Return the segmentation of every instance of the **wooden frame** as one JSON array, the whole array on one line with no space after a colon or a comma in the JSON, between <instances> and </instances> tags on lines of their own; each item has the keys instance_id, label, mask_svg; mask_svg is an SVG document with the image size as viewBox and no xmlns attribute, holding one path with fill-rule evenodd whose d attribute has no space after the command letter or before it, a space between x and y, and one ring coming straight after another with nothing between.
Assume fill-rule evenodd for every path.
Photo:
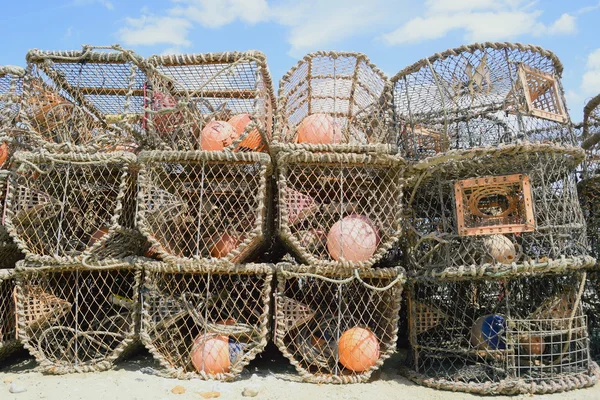
<instances>
[{"instance_id":1,"label":"wooden frame","mask_svg":"<svg viewBox=\"0 0 600 400\"><path fill-rule=\"evenodd\" d=\"M519 82L526 100L525 109L521 111L530 115L541 118L561 123L566 123L568 119L561 97L557 79L553 75L536 69L523 64L519 64L518 69L518 76ZM554 111L544 110L534 104L542 99L550 108L554 108Z\"/></svg>"},{"instance_id":2,"label":"wooden frame","mask_svg":"<svg viewBox=\"0 0 600 400\"><path fill-rule=\"evenodd\" d=\"M462 236L502 234L508 233L530 232L535 230L535 224L531 191L531 186L528 176L520 174L475 178L457 181L454 186L458 235ZM479 200L493 195L504 197L507 203L507 207L502 209L502 213L491 215L484 212L479 206ZM469 224L469 216L474 216L492 223L488 225ZM515 222L513 217L515 213L521 214ZM498 203L494 206L502 208ZM513 190L517 195L510 194Z\"/></svg>"}]
</instances>

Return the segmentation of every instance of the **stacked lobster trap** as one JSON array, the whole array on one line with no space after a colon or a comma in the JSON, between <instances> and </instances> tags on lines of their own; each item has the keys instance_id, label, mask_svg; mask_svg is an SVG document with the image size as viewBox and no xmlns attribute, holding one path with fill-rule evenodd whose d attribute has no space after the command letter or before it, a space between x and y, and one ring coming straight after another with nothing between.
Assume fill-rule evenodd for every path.
<instances>
[{"instance_id":1,"label":"stacked lobster trap","mask_svg":"<svg viewBox=\"0 0 600 400\"><path fill-rule=\"evenodd\" d=\"M373 65L363 53L316 52L306 56L282 78L279 90L276 128L271 149L276 155L278 194L278 236L297 263L281 263L277 269L277 277L275 342L305 381L324 383L350 383L366 381L395 349L401 294L404 281L404 269L395 266L399 258L397 246L401 233L404 160L396 155L397 146L391 111L391 87L386 76Z\"/></svg>"},{"instance_id":2,"label":"stacked lobster trap","mask_svg":"<svg viewBox=\"0 0 600 400\"><path fill-rule=\"evenodd\" d=\"M416 63L393 77L395 121L400 132L400 145L402 154L413 161L408 169L405 195L407 231L403 243L413 279L409 287L409 334L411 353L404 374L417 383L439 388L482 393L544 393L567 390L594 384L597 365L590 360L587 327L581 299L584 292L585 271L596 262L589 254L584 216L578 200L576 168L584 158L584 151L578 146L566 109L560 81L562 66L555 55L538 47L501 43L484 43L449 50Z\"/></svg>"},{"instance_id":3,"label":"stacked lobster trap","mask_svg":"<svg viewBox=\"0 0 600 400\"><path fill-rule=\"evenodd\" d=\"M590 100L584 108L584 119L581 129L581 140L582 146L586 151L586 159L581 166L580 180L578 184L579 194L587 225L587 233L592 255L597 258L600 256L600 168L600 95ZM600 274L597 270L589 273L588 287L585 293L588 322L590 332L592 356L596 359L600 359L600 320L598 316L600 309Z\"/></svg>"},{"instance_id":4,"label":"stacked lobster trap","mask_svg":"<svg viewBox=\"0 0 600 400\"><path fill-rule=\"evenodd\" d=\"M26 74L23 78L19 112L8 132L17 150L12 157L3 220L8 232L26 258L15 266L15 294L18 337L45 371L53 373L80 372L107 369L137 337L140 273L128 260L142 251L145 243L135 231L136 156L133 152L144 139L143 122L144 115L143 86L146 79L141 69L142 61L140 57L117 46L97 48L86 46L80 51L50 52L33 50L28 53Z\"/></svg>"},{"instance_id":5,"label":"stacked lobster trap","mask_svg":"<svg viewBox=\"0 0 600 400\"><path fill-rule=\"evenodd\" d=\"M252 359L265 348L268 336L268 319L273 268L269 264L248 264L265 248L271 229L271 189L272 165L268 150L273 131L273 116L276 106L272 83L265 57L260 51L222 53L152 56L147 60L146 111L147 149L139 154L137 227L151 245L149 252L161 261L142 262L145 274L142 290L142 311L141 340L172 377L230 380L238 376Z\"/></svg>"}]
</instances>

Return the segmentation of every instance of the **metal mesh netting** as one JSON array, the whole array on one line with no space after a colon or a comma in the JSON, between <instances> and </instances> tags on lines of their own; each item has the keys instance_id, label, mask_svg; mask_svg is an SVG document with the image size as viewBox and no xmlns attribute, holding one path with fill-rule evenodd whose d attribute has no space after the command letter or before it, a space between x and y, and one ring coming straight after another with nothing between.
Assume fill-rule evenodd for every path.
<instances>
[{"instance_id":1,"label":"metal mesh netting","mask_svg":"<svg viewBox=\"0 0 600 400\"><path fill-rule=\"evenodd\" d=\"M125 266L97 269L84 267L80 265L65 265L48 267L19 264L17 268L17 304L18 334L25 346L36 359L44 371L57 374L103 370L110 368L126 348L133 343L136 333L136 325L139 303L137 298L142 271Z\"/></svg>"},{"instance_id":2,"label":"metal mesh netting","mask_svg":"<svg viewBox=\"0 0 600 400\"><path fill-rule=\"evenodd\" d=\"M553 142L574 145L575 141L566 107L560 79L563 67L557 57L552 53L536 46L504 43L484 43L466 46L446 51L420 61L404 69L392 78L394 93L393 106L398 123L401 127L400 143L402 155L411 159L421 159L448 150L495 146L502 143L514 143L523 141L536 143Z\"/></svg>"},{"instance_id":3,"label":"metal mesh netting","mask_svg":"<svg viewBox=\"0 0 600 400\"><path fill-rule=\"evenodd\" d=\"M15 311L14 290L15 286L13 269L0 269L0 358L6 357L19 347L18 341L16 335L16 318Z\"/></svg>"},{"instance_id":4,"label":"metal mesh netting","mask_svg":"<svg viewBox=\"0 0 600 400\"><path fill-rule=\"evenodd\" d=\"M456 157L441 157L417 163L411 172L412 178L405 196L408 206L406 239L411 265L418 269L439 269L490 264L533 264L558 263L588 266L594 262L588 255L585 221L578 201L575 177L571 169L581 161L583 154L581 148L547 145L509 145L494 149L470 151Z\"/></svg>"},{"instance_id":5,"label":"metal mesh netting","mask_svg":"<svg viewBox=\"0 0 600 400\"><path fill-rule=\"evenodd\" d=\"M155 141L172 150L204 150L265 151L273 131L272 121L275 103L272 81L267 67L265 55L257 51L182 55L153 56L148 59L148 74L151 85L148 89L149 130Z\"/></svg>"},{"instance_id":6,"label":"metal mesh netting","mask_svg":"<svg viewBox=\"0 0 600 400\"><path fill-rule=\"evenodd\" d=\"M570 390L595 384L597 367L589 358L589 341L585 315L582 310L581 297L586 281L586 272L570 272L564 268L557 274L549 274L550 268L527 269L527 275L502 266L502 268L478 268L463 274L456 270L429 276L417 277L408 288L411 354L403 374L418 383L440 389L488 394L548 393Z\"/></svg>"},{"instance_id":7,"label":"metal mesh netting","mask_svg":"<svg viewBox=\"0 0 600 400\"><path fill-rule=\"evenodd\" d=\"M583 297L583 306L587 317L590 340L590 351L592 359L600 362L600 272L596 270L588 272L588 282Z\"/></svg>"},{"instance_id":8,"label":"metal mesh netting","mask_svg":"<svg viewBox=\"0 0 600 400\"><path fill-rule=\"evenodd\" d=\"M268 184L271 168L270 158L267 154L257 153L205 152L174 152L157 151L140 153L141 169L139 173L138 228L154 246L161 259L171 262L177 262L189 259L226 259L233 262L241 262L250 255L263 243L267 231Z\"/></svg>"},{"instance_id":9,"label":"metal mesh netting","mask_svg":"<svg viewBox=\"0 0 600 400\"><path fill-rule=\"evenodd\" d=\"M403 268L388 268L365 270L332 271L328 269L279 264L277 271L277 291L275 295L275 343L295 367L305 381L320 383L354 383L367 381L373 372L378 369L389 356L395 352L402 290L405 277Z\"/></svg>"},{"instance_id":10,"label":"metal mesh netting","mask_svg":"<svg viewBox=\"0 0 600 400\"><path fill-rule=\"evenodd\" d=\"M0 68L0 168L7 167L4 165L8 164L9 156L13 149L9 144L11 136L11 132L15 127L15 120L19 113L22 91L22 82L25 72L22 68L13 66L4 66Z\"/></svg>"},{"instance_id":11,"label":"metal mesh netting","mask_svg":"<svg viewBox=\"0 0 600 400\"><path fill-rule=\"evenodd\" d=\"M393 152L397 150L396 135L391 126L390 102L392 94L388 79L363 53L316 52L307 55L281 79L278 100L277 128L274 140L280 146L290 149L361 151L368 149L377 149L383 152Z\"/></svg>"},{"instance_id":12,"label":"metal mesh netting","mask_svg":"<svg viewBox=\"0 0 600 400\"><path fill-rule=\"evenodd\" d=\"M32 50L27 54L28 72L24 84L24 92L21 116L21 122L30 129L27 135L33 139L33 145L56 150L135 150L137 142L143 138L144 120L144 90L146 79L141 69L142 59L130 51L121 49L119 46L101 47L84 46L81 51L59 51L55 52Z\"/></svg>"},{"instance_id":13,"label":"metal mesh netting","mask_svg":"<svg viewBox=\"0 0 600 400\"><path fill-rule=\"evenodd\" d=\"M49 262L65 261L74 262L93 256L97 258L115 258L135 254L135 245L126 234L126 228L132 229L135 206L134 185L129 168L135 160L134 154L122 152L81 154L17 153L15 157L16 172L11 175L6 204L6 225L11 235L29 260Z\"/></svg>"},{"instance_id":14,"label":"metal mesh netting","mask_svg":"<svg viewBox=\"0 0 600 400\"><path fill-rule=\"evenodd\" d=\"M279 193L279 232L284 241L303 262L321 266L370 267L383 257L399 239L402 208L402 198L404 162L398 157L383 155L336 153L317 154L304 151L280 153L277 160Z\"/></svg>"},{"instance_id":15,"label":"metal mesh netting","mask_svg":"<svg viewBox=\"0 0 600 400\"><path fill-rule=\"evenodd\" d=\"M225 263L172 265L159 263L144 263L145 279L142 295L142 341L170 375L179 378L193 378L199 376L204 379L231 380L240 374L246 365L260 353L267 344L271 286L273 267L267 264L230 265Z\"/></svg>"}]
</instances>

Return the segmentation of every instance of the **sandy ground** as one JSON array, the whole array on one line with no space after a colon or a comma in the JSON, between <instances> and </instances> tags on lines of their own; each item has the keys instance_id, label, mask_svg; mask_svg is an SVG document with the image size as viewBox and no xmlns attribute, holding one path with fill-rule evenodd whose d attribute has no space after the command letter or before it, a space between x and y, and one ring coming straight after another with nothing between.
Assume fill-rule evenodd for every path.
<instances>
[{"instance_id":1,"label":"sandy ground","mask_svg":"<svg viewBox=\"0 0 600 400\"><path fill-rule=\"evenodd\" d=\"M121 362L112 370L103 372L57 376L43 374L37 371L35 362L24 353L0 365L0 400L24 400L28 399L67 400L89 399L100 400L186 400L190 399L203 400L208 392L217 392L220 399L249 399L241 395L246 387L258 390L257 400L282 399L309 399L314 400L329 399L362 400L408 399L415 400L426 399L443 400L476 399L481 397L467 394L439 391L418 386L398 375L396 371L403 360L403 353L397 354L387 361L382 370L377 372L370 383L347 385L319 385L300 382L292 366L279 354L271 349L252 363L237 381L227 383L196 380L182 381L160 377L153 374L154 369L159 369L148 353L142 351L126 361ZM535 396L493 397L494 400L509 399L540 399L563 400L570 399L585 400L600 399L600 385L595 387L560 394ZM178 385L186 389L184 394L172 394L172 389ZM14 394L9 391L11 386L24 388L25 392Z\"/></svg>"}]
</instances>

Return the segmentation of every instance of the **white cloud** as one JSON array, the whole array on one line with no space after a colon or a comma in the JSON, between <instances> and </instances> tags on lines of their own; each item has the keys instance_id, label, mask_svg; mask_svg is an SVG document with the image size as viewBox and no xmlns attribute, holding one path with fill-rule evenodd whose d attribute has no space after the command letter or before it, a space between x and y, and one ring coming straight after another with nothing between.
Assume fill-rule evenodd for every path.
<instances>
[{"instance_id":1,"label":"white cloud","mask_svg":"<svg viewBox=\"0 0 600 400\"><path fill-rule=\"evenodd\" d=\"M415 17L394 31L381 35L382 40L390 45L395 45L420 42L440 38L455 30L463 31L465 38L470 41L494 41L511 39L518 36L526 34L537 36L544 34L552 35L574 33L576 29L576 18L569 14L563 14L548 27L539 21L543 11L532 9L532 3L526 3L522 0L501 0L497 1L481 0L427 0L424 16Z\"/></svg>"},{"instance_id":2,"label":"white cloud","mask_svg":"<svg viewBox=\"0 0 600 400\"><path fill-rule=\"evenodd\" d=\"M576 89L567 90L565 94L568 105L572 115L576 115L580 118L585 103L592 97L600 93L600 47L588 54L584 72L583 73L579 87Z\"/></svg>"},{"instance_id":3,"label":"white cloud","mask_svg":"<svg viewBox=\"0 0 600 400\"><path fill-rule=\"evenodd\" d=\"M247 23L254 24L267 20L269 15L269 6L266 0L223 0L219 1L209 0L174 0L181 5L171 9L169 12L172 16L184 17L198 23L203 26L211 28L217 28L235 21L240 20Z\"/></svg>"},{"instance_id":4,"label":"white cloud","mask_svg":"<svg viewBox=\"0 0 600 400\"><path fill-rule=\"evenodd\" d=\"M66 31L64 37L67 38L72 36L72 30L73 30L72 26L69 26Z\"/></svg>"},{"instance_id":5,"label":"white cloud","mask_svg":"<svg viewBox=\"0 0 600 400\"><path fill-rule=\"evenodd\" d=\"M125 22L126 26L120 29L117 33L118 38L127 46L164 44L185 47L192 44L187 38L188 33L193 24L186 19L166 16L155 16L147 13L139 18L126 18Z\"/></svg>"}]
</instances>

